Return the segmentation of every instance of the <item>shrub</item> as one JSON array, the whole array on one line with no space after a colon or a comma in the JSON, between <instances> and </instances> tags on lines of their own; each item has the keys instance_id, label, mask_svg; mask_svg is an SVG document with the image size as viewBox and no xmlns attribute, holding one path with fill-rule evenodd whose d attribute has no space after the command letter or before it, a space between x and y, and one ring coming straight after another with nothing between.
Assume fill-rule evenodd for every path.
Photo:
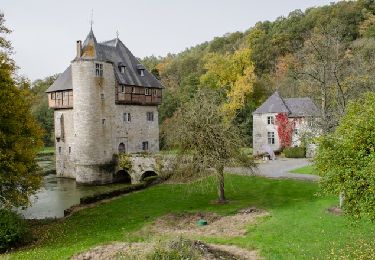
<instances>
[{"instance_id":1,"label":"shrub","mask_svg":"<svg viewBox=\"0 0 375 260\"><path fill-rule=\"evenodd\" d=\"M319 141L318 151L315 160L316 169L321 177L320 183L323 190L328 193L337 195L341 194L344 199L343 208L346 213L355 218L368 217L375 222L375 198L374 194L375 188L375 105L375 93L369 93L357 101L350 103L345 114L341 120L335 132L322 137Z\"/></svg>"},{"instance_id":2,"label":"shrub","mask_svg":"<svg viewBox=\"0 0 375 260\"><path fill-rule=\"evenodd\" d=\"M3 252L13 247L25 243L29 237L29 233L26 223L19 215L14 212L10 211L11 210L0 209L0 252Z\"/></svg>"},{"instance_id":3,"label":"shrub","mask_svg":"<svg viewBox=\"0 0 375 260\"><path fill-rule=\"evenodd\" d=\"M288 147L290 148L285 148L283 151L285 155L286 158L305 158L306 152L306 151L305 147Z\"/></svg>"}]
</instances>

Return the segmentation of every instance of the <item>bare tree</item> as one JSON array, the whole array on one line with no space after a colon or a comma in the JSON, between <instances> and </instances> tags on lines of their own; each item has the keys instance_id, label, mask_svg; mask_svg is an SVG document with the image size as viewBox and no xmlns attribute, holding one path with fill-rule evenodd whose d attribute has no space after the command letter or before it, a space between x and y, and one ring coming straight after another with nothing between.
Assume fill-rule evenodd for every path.
<instances>
[{"instance_id":1,"label":"bare tree","mask_svg":"<svg viewBox=\"0 0 375 260\"><path fill-rule=\"evenodd\" d=\"M168 125L167 138L169 145L178 150L178 160L190 165L195 174L188 177L200 177L204 174L210 174L214 173L217 179L218 187L218 201L223 203L226 199L224 191L224 167L228 165L239 164L250 167L254 166L253 160L242 154L240 148L243 147L244 140L238 128L230 121L225 116L222 110L222 100L219 94L212 90L208 89L199 90L192 100L182 105ZM176 164L181 166L181 163Z\"/></svg>"}]
</instances>

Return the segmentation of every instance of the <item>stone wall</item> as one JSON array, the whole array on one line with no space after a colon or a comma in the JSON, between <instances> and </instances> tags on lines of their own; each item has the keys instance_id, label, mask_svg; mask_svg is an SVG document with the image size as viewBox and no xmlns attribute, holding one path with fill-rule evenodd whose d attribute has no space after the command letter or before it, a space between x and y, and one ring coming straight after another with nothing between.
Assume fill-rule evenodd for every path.
<instances>
[{"instance_id":1,"label":"stone wall","mask_svg":"<svg viewBox=\"0 0 375 260\"><path fill-rule=\"evenodd\" d=\"M75 176L74 163L72 153L74 145L74 134L73 109L64 109L62 110L56 110L54 113L55 137L55 142L56 168L56 172L57 176L67 177L74 178ZM63 117L63 129L62 130L61 121L61 117Z\"/></svg>"}]
</instances>

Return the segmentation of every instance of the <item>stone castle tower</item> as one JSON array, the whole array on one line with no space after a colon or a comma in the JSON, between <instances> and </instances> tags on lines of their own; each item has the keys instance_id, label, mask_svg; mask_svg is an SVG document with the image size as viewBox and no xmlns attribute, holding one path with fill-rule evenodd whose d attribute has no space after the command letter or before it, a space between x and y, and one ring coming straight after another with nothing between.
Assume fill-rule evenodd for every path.
<instances>
[{"instance_id":1,"label":"stone castle tower","mask_svg":"<svg viewBox=\"0 0 375 260\"><path fill-rule=\"evenodd\" d=\"M108 170L114 155L123 152L133 153L142 151L155 152L159 150L158 106L162 98L162 85L134 56L129 50L118 38L98 44L91 28L85 42L77 41L77 55L68 67L47 90L49 107L54 109L56 160L56 171L58 176L74 178L81 183L108 183L114 181L114 176Z\"/></svg>"}]
</instances>

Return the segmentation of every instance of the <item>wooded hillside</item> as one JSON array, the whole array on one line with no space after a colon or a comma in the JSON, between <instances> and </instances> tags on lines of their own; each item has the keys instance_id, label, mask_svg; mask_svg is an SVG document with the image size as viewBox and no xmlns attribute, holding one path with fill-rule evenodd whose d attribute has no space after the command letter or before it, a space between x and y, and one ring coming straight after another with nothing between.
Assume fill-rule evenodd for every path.
<instances>
[{"instance_id":1,"label":"wooded hillside","mask_svg":"<svg viewBox=\"0 0 375 260\"><path fill-rule=\"evenodd\" d=\"M242 126L247 135L250 144L252 127L251 112L276 89L285 97L310 96L322 110L325 130L330 131L335 127L346 106L348 100L356 98L366 91L374 91L375 31L375 3L371 0L361 0L359 1L344 1L321 7L307 9L305 12L295 10L286 17L280 17L274 21L259 22L247 31L230 33L190 48L178 54L170 54L165 57L145 57L143 62L162 82L165 87L163 102L160 108L160 120L162 124L169 119L180 105L191 98L198 88L207 87L213 88L227 96L227 107L234 116L236 122Z\"/></svg>"}]
</instances>

